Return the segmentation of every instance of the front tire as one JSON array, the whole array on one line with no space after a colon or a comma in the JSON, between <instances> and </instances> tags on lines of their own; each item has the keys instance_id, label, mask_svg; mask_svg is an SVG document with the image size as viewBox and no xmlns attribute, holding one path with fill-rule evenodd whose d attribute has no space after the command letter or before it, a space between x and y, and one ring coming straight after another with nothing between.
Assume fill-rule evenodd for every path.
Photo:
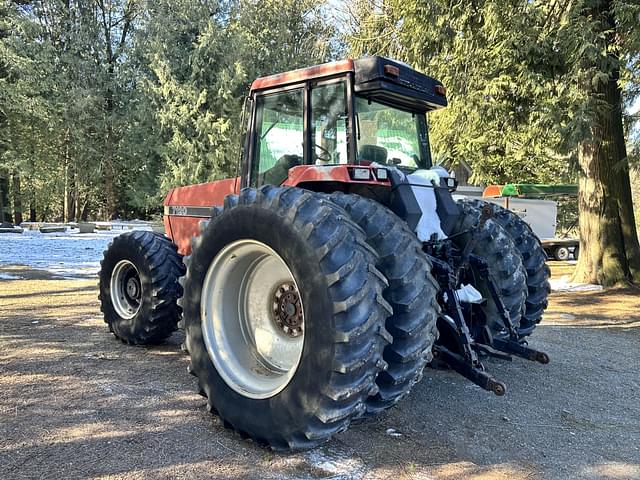
<instances>
[{"instance_id":1,"label":"front tire","mask_svg":"<svg viewBox=\"0 0 640 480\"><path fill-rule=\"evenodd\" d=\"M485 223L474 249L473 253L485 259L488 263L490 273L495 283L502 302L508 311L512 325L518 329L525 310L525 302L527 294L527 274L523 264L522 257L508 233L500 224L493 219L488 219ZM493 335L504 337L508 335L501 317L499 308L490 293L487 280L480 278L478 272L472 271L476 280L474 287L478 289L486 301L481 307L486 318L486 322ZM460 217L454 232L463 232L475 228L481 216L481 209L468 201L462 200L457 202L460 208ZM454 242L459 248L463 249L471 236L468 232L455 237Z\"/></svg>"},{"instance_id":2,"label":"front tire","mask_svg":"<svg viewBox=\"0 0 640 480\"><path fill-rule=\"evenodd\" d=\"M218 414L226 426L257 442L279 450L309 448L324 442L336 433L345 430L353 419L364 413L366 399L375 387L375 378L385 366L381 353L390 338L383 325L391 310L381 295L387 281L375 268L376 255L366 244L363 232L349 220L347 214L316 194L299 189L264 186L258 190L245 188L238 196L227 196L223 208L215 208L210 221L201 223L201 235L195 238L184 282L185 294L181 301L184 311L187 347L191 355L190 371L197 377L201 391L208 399L208 410ZM278 345L292 346L291 354L271 355ZM293 296L290 303L281 303L287 294ZM279 285L292 285L282 292Z\"/></svg>"},{"instance_id":3,"label":"front tire","mask_svg":"<svg viewBox=\"0 0 640 480\"><path fill-rule=\"evenodd\" d=\"M114 335L125 343L139 345L157 344L163 342L176 330L182 312L176 302L183 292L178 280L185 270L181 256L177 252L176 246L164 235L146 231L134 231L125 233L116 237L104 252L99 277L99 298L105 321Z\"/></svg>"},{"instance_id":4,"label":"front tire","mask_svg":"<svg viewBox=\"0 0 640 480\"><path fill-rule=\"evenodd\" d=\"M493 219L501 225L511 237L522 258L527 274L527 294L524 313L520 323L518 333L521 338L530 335L541 321L544 312L548 305L548 296L550 292L549 278L550 270L546 262L547 256L538 238L532 230L530 226L515 213L498 205L480 200L470 200L471 204L478 208L488 205L492 210L494 215Z\"/></svg>"}]
</instances>

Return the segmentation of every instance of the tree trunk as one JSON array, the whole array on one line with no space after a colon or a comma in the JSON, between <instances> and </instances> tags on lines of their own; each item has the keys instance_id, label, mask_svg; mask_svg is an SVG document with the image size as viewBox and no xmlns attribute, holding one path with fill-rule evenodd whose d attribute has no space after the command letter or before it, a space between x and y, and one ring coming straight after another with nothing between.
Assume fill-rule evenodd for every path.
<instances>
[{"instance_id":1,"label":"tree trunk","mask_svg":"<svg viewBox=\"0 0 640 480\"><path fill-rule=\"evenodd\" d=\"M80 219L81 217L81 220L86 222L88 219L88 209L89 203L86 199L82 205Z\"/></svg>"},{"instance_id":2,"label":"tree trunk","mask_svg":"<svg viewBox=\"0 0 640 480\"><path fill-rule=\"evenodd\" d=\"M76 178L74 170L73 165L70 165L68 171L69 178L68 179L69 184L67 194L67 209L66 213L67 221L76 221L77 217L75 214L76 210L76 204L77 200L76 191Z\"/></svg>"},{"instance_id":3,"label":"tree trunk","mask_svg":"<svg viewBox=\"0 0 640 480\"><path fill-rule=\"evenodd\" d=\"M109 117L108 121L107 132L105 140L104 175L103 173L105 200L106 220L112 220L116 215L116 202L115 179L115 171L113 149L113 133L111 123L112 120ZM107 103L107 116L111 117L113 107L111 98Z\"/></svg>"},{"instance_id":4,"label":"tree trunk","mask_svg":"<svg viewBox=\"0 0 640 480\"><path fill-rule=\"evenodd\" d=\"M105 213L108 221L116 216L117 201L116 180L118 172L115 153L117 140L113 126L115 112L114 93L113 86L116 65L124 50L132 23L137 14L138 0L126 0L121 18L116 20L113 17L113 9L103 1L97 1L97 6L101 15L103 31L105 40L105 50L108 76L105 91L105 117L106 121L105 144L105 150L103 164L103 183L105 198Z\"/></svg>"},{"instance_id":5,"label":"tree trunk","mask_svg":"<svg viewBox=\"0 0 640 480\"><path fill-rule=\"evenodd\" d=\"M30 203L29 209L30 209L29 221L32 222L36 222L37 220L37 215L35 199L32 199Z\"/></svg>"},{"instance_id":6,"label":"tree trunk","mask_svg":"<svg viewBox=\"0 0 640 480\"><path fill-rule=\"evenodd\" d=\"M82 216L82 209L83 201L84 201L79 188L78 182L76 182L75 199L75 217L76 221L77 221L81 220Z\"/></svg>"},{"instance_id":7,"label":"tree trunk","mask_svg":"<svg viewBox=\"0 0 640 480\"><path fill-rule=\"evenodd\" d=\"M11 222L11 215L5 210L9 208L9 189L8 172L0 167L0 223L5 222Z\"/></svg>"},{"instance_id":8,"label":"tree trunk","mask_svg":"<svg viewBox=\"0 0 640 480\"><path fill-rule=\"evenodd\" d=\"M68 197L69 183L68 179L69 159L69 131L68 128L65 137L63 159L63 192L62 221L66 223L68 221L67 217L68 207Z\"/></svg>"},{"instance_id":9,"label":"tree trunk","mask_svg":"<svg viewBox=\"0 0 640 480\"><path fill-rule=\"evenodd\" d=\"M619 68L606 69L600 69L609 75L606 83L588 79L585 84L586 93L593 99L604 103L598 109L591 127L590 137L582 140L578 147L578 160L580 168L579 192L580 256L572 281L599 284L607 287L619 284L640 283L640 251L632 203L628 161L623 131L621 90L619 84ZM595 19L604 18L602 26L606 41L611 46L615 40L615 24L611 12L611 5L608 1L599 3L590 13ZM609 65L616 64L617 58L611 56Z\"/></svg>"},{"instance_id":10,"label":"tree trunk","mask_svg":"<svg viewBox=\"0 0 640 480\"><path fill-rule=\"evenodd\" d=\"M12 182L13 204L15 224L18 225L23 222L22 205L22 197L20 176L18 172L14 172L12 176Z\"/></svg>"}]
</instances>

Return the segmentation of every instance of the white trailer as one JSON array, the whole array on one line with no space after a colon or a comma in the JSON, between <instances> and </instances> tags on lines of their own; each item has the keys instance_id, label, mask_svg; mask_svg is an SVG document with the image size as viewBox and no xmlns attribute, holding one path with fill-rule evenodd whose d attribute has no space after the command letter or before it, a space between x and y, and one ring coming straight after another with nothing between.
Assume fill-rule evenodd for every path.
<instances>
[{"instance_id":1,"label":"white trailer","mask_svg":"<svg viewBox=\"0 0 640 480\"><path fill-rule=\"evenodd\" d=\"M549 258L554 258L561 261L569 260L572 254L575 260L579 256L579 238L557 238L557 202L550 199L554 196L577 196L577 185L544 185L522 184L508 184L503 186L493 185L484 189L482 196L484 200L501 205L517 214L530 225L535 234L540 238L542 245Z\"/></svg>"}]
</instances>

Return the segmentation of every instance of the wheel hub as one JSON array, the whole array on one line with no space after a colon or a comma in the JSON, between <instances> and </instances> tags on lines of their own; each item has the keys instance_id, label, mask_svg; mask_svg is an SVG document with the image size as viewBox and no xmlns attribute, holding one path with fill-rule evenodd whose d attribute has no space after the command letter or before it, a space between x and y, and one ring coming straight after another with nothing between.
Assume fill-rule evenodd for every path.
<instances>
[{"instance_id":1,"label":"wheel hub","mask_svg":"<svg viewBox=\"0 0 640 480\"><path fill-rule=\"evenodd\" d=\"M111 275L110 284L111 300L115 311L122 319L130 319L134 317L140 309L142 296L142 286L139 273L137 268L131 261L123 259L116 264Z\"/></svg>"},{"instance_id":2,"label":"wheel hub","mask_svg":"<svg viewBox=\"0 0 640 480\"><path fill-rule=\"evenodd\" d=\"M293 283L284 283L275 291L272 303L273 307L274 321L279 328L285 333L291 337L298 337L302 332L302 323L303 317L299 293Z\"/></svg>"},{"instance_id":3,"label":"wheel hub","mask_svg":"<svg viewBox=\"0 0 640 480\"><path fill-rule=\"evenodd\" d=\"M127 281L126 290L127 294L130 298L135 299L139 298L140 294L140 285L139 281L137 277L132 277Z\"/></svg>"},{"instance_id":4,"label":"wheel hub","mask_svg":"<svg viewBox=\"0 0 640 480\"><path fill-rule=\"evenodd\" d=\"M204 341L210 358L217 371L229 387L245 397L257 399L270 398L284 389L292 379L301 361L305 338L304 323L304 307L295 278L280 255L268 245L253 239L241 239L227 245L213 258L203 282L201 297L201 324Z\"/></svg>"}]
</instances>

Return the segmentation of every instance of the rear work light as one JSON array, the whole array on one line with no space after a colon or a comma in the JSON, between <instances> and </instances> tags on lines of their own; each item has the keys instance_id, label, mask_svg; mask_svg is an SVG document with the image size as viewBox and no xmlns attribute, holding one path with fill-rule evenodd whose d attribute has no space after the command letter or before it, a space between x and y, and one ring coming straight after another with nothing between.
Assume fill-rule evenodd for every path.
<instances>
[{"instance_id":1,"label":"rear work light","mask_svg":"<svg viewBox=\"0 0 640 480\"><path fill-rule=\"evenodd\" d=\"M384 73L387 75L398 77L400 73L400 69L396 66L391 65L387 64L388 65L384 65Z\"/></svg>"},{"instance_id":2,"label":"rear work light","mask_svg":"<svg viewBox=\"0 0 640 480\"><path fill-rule=\"evenodd\" d=\"M354 180L369 180L370 178L370 170L367 168L354 168L352 174Z\"/></svg>"},{"instance_id":3,"label":"rear work light","mask_svg":"<svg viewBox=\"0 0 640 480\"><path fill-rule=\"evenodd\" d=\"M435 88L435 93L439 95L444 96L446 95L446 87L445 87L442 85L436 85Z\"/></svg>"},{"instance_id":4,"label":"rear work light","mask_svg":"<svg viewBox=\"0 0 640 480\"><path fill-rule=\"evenodd\" d=\"M388 172L386 169L382 168L378 168L376 171L376 176L378 180L380 180L384 181L388 180Z\"/></svg>"}]
</instances>

